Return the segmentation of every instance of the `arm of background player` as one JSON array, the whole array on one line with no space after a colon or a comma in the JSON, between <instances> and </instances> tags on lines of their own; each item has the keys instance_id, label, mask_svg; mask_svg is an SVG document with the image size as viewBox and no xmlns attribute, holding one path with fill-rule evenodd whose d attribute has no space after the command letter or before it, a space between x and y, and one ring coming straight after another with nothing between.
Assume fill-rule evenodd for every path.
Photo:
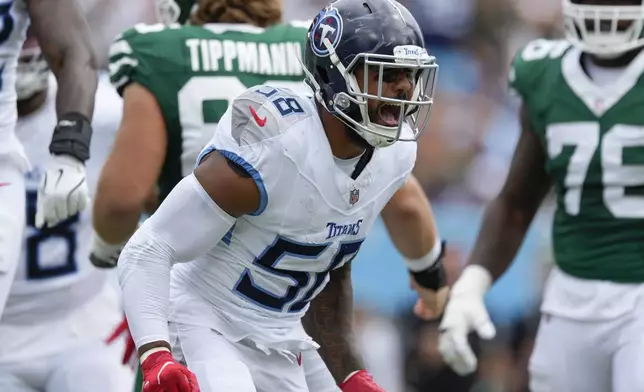
<instances>
[{"instance_id":1,"label":"arm of background player","mask_svg":"<svg viewBox=\"0 0 644 392\"><path fill-rule=\"evenodd\" d=\"M362 362L358 355L354 350L353 341L353 292L351 280L351 262L349 261L342 267L330 272L330 281L321 293L313 299L309 308L302 320L306 331L320 346L318 351L337 383L340 384L353 372L364 369Z\"/></svg>"},{"instance_id":2,"label":"arm of background player","mask_svg":"<svg viewBox=\"0 0 644 392\"><path fill-rule=\"evenodd\" d=\"M429 253L438 239L438 234L430 204L418 180L412 175L402 187L397 191L384 208L381 215L390 236L399 252L408 259L417 259Z\"/></svg>"},{"instance_id":3,"label":"arm of background player","mask_svg":"<svg viewBox=\"0 0 644 392\"><path fill-rule=\"evenodd\" d=\"M382 211L381 215L390 236L399 252L403 255L410 272L410 279L411 287L419 293L419 299L414 309L416 315L424 319L432 319L437 317L442 313L447 297L449 289L440 278L445 274L435 266L443 254L441 241L430 204L418 180L412 175L407 181L393 196ZM440 283L436 290L419 284L414 276L420 276L428 278L430 282ZM418 280L423 283L424 279Z\"/></svg>"},{"instance_id":4,"label":"arm of background player","mask_svg":"<svg viewBox=\"0 0 644 392\"><path fill-rule=\"evenodd\" d=\"M56 105L58 116L73 112L80 113L91 121L93 115L95 94L97 86L97 64L90 38L90 31L84 16L83 10L76 0L28 0L27 2L31 25L43 52L58 82Z\"/></svg>"},{"instance_id":5,"label":"arm of background player","mask_svg":"<svg viewBox=\"0 0 644 392\"><path fill-rule=\"evenodd\" d=\"M167 139L165 122L159 106L155 98L147 89L133 82L123 92L123 116L114 146L102 170L96 193L93 212L93 223L95 231L102 240L109 244L120 244L126 241L134 232L149 195L154 191L166 154Z\"/></svg>"},{"instance_id":6,"label":"arm of background player","mask_svg":"<svg viewBox=\"0 0 644 392\"><path fill-rule=\"evenodd\" d=\"M538 138L530 127L525 103L521 110L522 133L517 144L506 181L499 194L486 208L482 224L470 258L469 264L480 265L490 272L494 280L498 278L506 270L513 260L542 201L550 188L551 184L549 177L545 170L545 154L542 146Z\"/></svg>"}]
</instances>

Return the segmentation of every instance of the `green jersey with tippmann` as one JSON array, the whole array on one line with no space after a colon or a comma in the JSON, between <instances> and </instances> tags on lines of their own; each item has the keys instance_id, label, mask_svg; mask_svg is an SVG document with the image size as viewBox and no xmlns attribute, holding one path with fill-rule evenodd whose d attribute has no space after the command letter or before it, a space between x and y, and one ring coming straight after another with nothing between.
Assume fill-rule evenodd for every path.
<instances>
[{"instance_id":1,"label":"green jersey with tippmann","mask_svg":"<svg viewBox=\"0 0 644 392\"><path fill-rule=\"evenodd\" d=\"M530 43L516 55L510 75L510 85L522 98L527 108L531 127L540 140L547 157L545 165L553 183L557 199L557 205L552 230L554 255L558 267L566 273L580 278L628 283L644 282L644 81L641 76L644 69L644 54L640 54L613 82L598 87L587 75L582 66L581 52L566 41L537 40Z\"/></svg>"},{"instance_id":2,"label":"green jersey with tippmann","mask_svg":"<svg viewBox=\"0 0 644 392\"><path fill-rule=\"evenodd\" d=\"M304 77L300 62L309 23L293 22L288 24L279 24L266 29L242 24L214 24L201 26L179 25L138 25L117 37L110 49L110 71L112 83L121 95L129 83L135 82L143 86L154 95L164 116L168 139L166 157L159 180L160 195L162 200L182 178L193 171L198 154L214 134L218 122L232 100L250 87L265 83L302 90Z\"/></svg>"}]
</instances>

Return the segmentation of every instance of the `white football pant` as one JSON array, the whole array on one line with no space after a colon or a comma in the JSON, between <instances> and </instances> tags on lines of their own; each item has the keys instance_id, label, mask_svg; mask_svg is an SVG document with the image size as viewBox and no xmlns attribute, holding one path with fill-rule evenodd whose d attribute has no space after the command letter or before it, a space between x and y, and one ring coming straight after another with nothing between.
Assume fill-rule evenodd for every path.
<instances>
[{"instance_id":1,"label":"white football pant","mask_svg":"<svg viewBox=\"0 0 644 392\"><path fill-rule=\"evenodd\" d=\"M131 392L134 384L134 373L132 369L121 364L124 351L124 339L118 340L108 347L104 342L122 319L122 313L119 308L119 300L113 288L106 284L103 291L67 317L28 325L0 324L0 392Z\"/></svg>"},{"instance_id":2,"label":"white football pant","mask_svg":"<svg viewBox=\"0 0 644 392\"><path fill-rule=\"evenodd\" d=\"M23 236L26 222L26 191L23 170L7 157L0 157L0 317L3 312L16 271L19 262Z\"/></svg>"}]
</instances>

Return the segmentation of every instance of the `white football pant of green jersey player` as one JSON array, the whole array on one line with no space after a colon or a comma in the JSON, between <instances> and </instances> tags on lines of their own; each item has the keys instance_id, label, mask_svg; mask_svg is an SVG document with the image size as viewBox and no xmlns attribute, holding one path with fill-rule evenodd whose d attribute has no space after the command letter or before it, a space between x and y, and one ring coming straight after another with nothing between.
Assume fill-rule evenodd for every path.
<instances>
[{"instance_id":1,"label":"white football pant of green jersey player","mask_svg":"<svg viewBox=\"0 0 644 392\"><path fill-rule=\"evenodd\" d=\"M34 168L26 174L28 206L27 226L19 265L5 311L0 322L0 391L22 392L45 391L50 392L67 391L119 392L130 390L133 383L133 371L120 363L124 344L105 345L105 341L122 318L119 297L116 287L108 282L110 272L97 269L90 264L88 257L92 229L89 209L51 229L38 230L34 226L36 192L44 164L49 156L48 147L56 117L55 106L55 79L50 76L47 102L35 112L19 119L17 133ZM98 179L100 170L113 142L122 111L121 100L110 85L107 75L101 75L97 91L91 157L87 163L88 179ZM95 189L96 183L90 183L90 189Z\"/></svg>"},{"instance_id":2,"label":"white football pant of green jersey player","mask_svg":"<svg viewBox=\"0 0 644 392\"><path fill-rule=\"evenodd\" d=\"M24 41L29 21L25 4L23 0L18 0L12 5L9 1L8 12L3 17L4 22L0 26L2 32L0 40L0 79L2 88L0 88L0 315L2 314L19 260L20 246L20 238L25 227L25 217L23 213L17 213L25 210L25 192L24 173L29 169L29 163L23 148L15 134L15 128L17 119L15 82L17 61ZM6 20L12 21L10 25ZM5 36L5 32L10 33Z\"/></svg>"},{"instance_id":3,"label":"white football pant of green jersey player","mask_svg":"<svg viewBox=\"0 0 644 392\"><path fill-rule=\"evenodd\" d=\"M531 392L551 392L560 391L583 392L644 392L644 284L620 284L607 281L580 279L570 275L554 267L546 282L541 310L542 315L529 365Z\"/></svg>"},{"instance_id":4,"label":"white football pant of green jersey player","mask_svg":"<svg viewBox=\"0 0 644 392\"><path fill-rule=\"evenodd\" d=\"M534 392L566 391L577 392L638 392L644 390L644 295L642 286L633 286L624 303L620 304L624 290L609 282L593 282L580 280L556 270L550 277L542 310L558 308L554 316L543 312L530 364L530 389ZM589 312L581 318L579 313L572 317L562 315L561 311L576 307ZM639 294L634 302L634 294ZM591 315L593 309L598 311ZM607 306L601 309L602 304Z\"/></svg>"}]
</instances>

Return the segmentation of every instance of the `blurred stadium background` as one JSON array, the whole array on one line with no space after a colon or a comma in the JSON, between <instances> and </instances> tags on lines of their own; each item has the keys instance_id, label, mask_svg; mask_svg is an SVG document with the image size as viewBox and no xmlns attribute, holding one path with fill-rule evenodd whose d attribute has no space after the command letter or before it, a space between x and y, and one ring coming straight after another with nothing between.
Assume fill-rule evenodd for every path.
<instances>
[{"instance_id":1,"label":"blurred stadium background","mask_svg":"<svg viewBox=\"0 0 644 392\"><path fill-rule=\"evenodd\" d=\"M431 200L442 236L449 244L447 259L450 282L458 276L475 238L486 202L496 194L504 180L519 132L518 103L506 90L506 79L509 63L516 50L533 38L560 36L560 0L399 0L413 12L423 29L428 49L437 59L440 66L437 98L430 123L419 143L419 155L415 171ZM487 303L499 333L493 342L475 342L480 364L478 374L462 379L443 366L437 348L437 324L417 322L411 313L415 297L409 286L405 269L382 224L378 225L363 247L354 265L354 286L357 303L358 343L367 363L375 378L388 392L483 392L528 392L526 366L538 320L538 308L542 283L552 259L549 247L549 236L552 201L547 201L512 267L488 295ZM138 22L155 22L153 0L80 0L86 8L95 43L106 67L108 44L116 34ZM309 20L326 4L328 0L284 0L284 20Z\"/></svg>"}]
</instances>

